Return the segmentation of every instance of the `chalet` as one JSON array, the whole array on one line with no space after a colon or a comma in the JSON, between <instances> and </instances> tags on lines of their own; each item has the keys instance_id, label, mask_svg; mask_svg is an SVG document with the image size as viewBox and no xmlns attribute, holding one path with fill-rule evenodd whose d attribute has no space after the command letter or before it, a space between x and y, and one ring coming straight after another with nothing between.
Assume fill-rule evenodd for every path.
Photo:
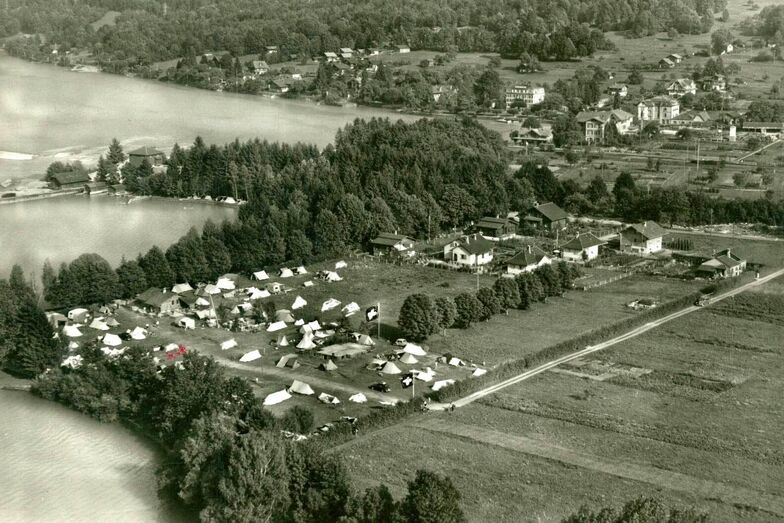
<instances>
[{"instance_id":1,"label":"chalet","mask_svg":"<svg viewBox=\"0 0 784 523\"><path fill-rule=\"evenodd\" d=\"M413 240L406 236L393 233L382 232L370 242L373 255L378 256L398 253L410 256L415 254L413 248L414 244Z\"/></svg>"},{"instance_id":2,"label":"chalet","mask_svg":"<svg viewBox=\"0 0 784 523\"><path fill-rule=\"evenodd\" d=\"M582 111L576 115L576 120L578 124L583 132L584 140L588 143L599 143L604 141L606 129L607 125L615 125L618 133L622 135L629 132L633 119L632 115L620 109L609 111Z\"/></svg>"},{"instance_id":3,"label":"chalet","mask_svg":"<svg viewBox=\"0 0 784 523\"><path fill-rule=\"evenodd\" d=\"M515 221L508 217L501 218L497 217L483 217L475 226L476 232L489 239L508 239L515 235L517 228Z\"/></svg>"},{"instance_id":4,"label":"chalet","mask_svg":"<svg viewBox=\"0 0 784 523\"><path fill-rule=\"evenodd\" d=\"M138 295L136 301L143 307L153 312L157 313L166 314L175 311L179 306L179 296L175 293L163 291L157 288L151 288Z\"/></svg>"},{"instance_id":5,"label":"chalet","mask_svg":"<svg viewBox=\"0 0 784 523\"><path fill-rule=\"evenodd\" d=\"M545 97L545 89L542 87L532 87L529 85L516 85L506 89L505 96L506 107L510 107L517 102L521 102L528 106L538 104L544 101Z\"/></svg>"},{"instance_id":6,"label":"chalet","mask_svg":"<svg viewBox=\"0 0 784 523\"><path fill-rule=\"evenodd\" d=\"M567 213L553 202L547 202L533 207L527 211L529 212L524 218L525 223L535 228L540 228L552 230L561 230L566 228L568 217Z\"/></svg>"},{"instance_id":7,"label":"chalet","mask_svg":"<svg viewBox=\"0 0 784 523\"><path fill-rule=\"evenodd\" d=\"M695 82L689 78L679 78L671 82L667 87L667 92L670 97L678 98L687 94L696 95L697 88Z\"/></svg>"},{"instance_id":8,"label":"chalet","mask_svg":"<svg viewBox=\"0 0 784 523\"><path fill-rule=\"evenodd\" d=\"M53 189L69 189L82 188L91 181L90 177L85 172L77 171L67 171L53 174L50 179L50 184Z\"/></svg>"},{"instance_id":9,"label":"chalet","mask_svg":"<svg viewBox=\"0 0 784 523\"><path fill-rule=\"evenodd\" d=\"M690 110L680 114L670 121L672 124L680 126L705 126L712 120L710 114L705 111Z\"/></svg>"},{"instance_id":10,"label":"chalet","mask_svg":"<svg viewBox=\"0 0 784 523\"><path fill-rule=\"evenodd\" d=\"M544 265L548 265L552 263L552 259L541 249L534 245L525 245L523 250L507 261L506 270L507 274L515 275L535 270Z\"/></svg>"},{"instance_id":11,"label":"chalet","mask_svg":"<svg viewBox=\"0 0 784 523\"><path fill-rule=\"evenodd\" d=\"M265 57L268 58L277 57L279 53L279 47L277 46L266 46L265 49Z\"/></svg>"},{"instance_id":12,"label":"chalet","mask_svg":"<svg viewBox=\"0 0 784 523\"><path fill-rule=\"evenodd\" d=\"M579 234L574 238L562 246L561 245L562 256L564 260L579 262L589 261L598 257L599 253L599 246L607 243L591 233L584 234Z\"/></svg>"},{"instance_id":13,"label":"chalet","mask_svg":"<svg viewBox=\"0 0 784 523\"><path fill-rule=\"evenodd\" d=\"M128 153L129 163L135 167L141 166L145 158L151 166L161 165L165 161L165 157L164 153L152 147L144 146Z\"/></svg>"},{"instance_id":14,"label":"chalet","mask_svg":"<svg viewBox=\"0 0 784 523\"><path fill-rule=\"evenodd\" d=\"M669 124L671 120L679 115L680 106L677 100L668 96L658 96L650 99L641 101L637 106L638 112L638 118L641 122L650 121L657 121L662 124Z\"/></svg>"},{"instance_id":15,"label":"chalet","mask_svg":"<svg viewBox=\"0 0 784 523\"><path fill-rule=\"evenodd\" d=\"M615 83L609 86L607 92L612 96L617 95L622 98L626 97L628 94L628 89L627 85Z\"/></svg>"},{"instance_id":16,"label":"chalet","mask_svg":"<svg viewBox=\"0 0 784 523\"><path fill-rule=\"evenodd\" d=\"M668 55L666 58L672 62L676 64L680 63L684 59L681 55L673 53L673 54Z\"/></svg>"},{"instance_id":17,"label":"chalet","mask_svg":"<svg viewBox=\"0 0 784 523\"><path fill-rule=\"evenodd\" d=\"M338 55L334 52L326 51L328 52L324 52L324 58L326 62L337 62L339 58L338 59Z\"/></svg>"},{"instance_id":18,"label":"chalet","mask_svg":"<svg viewBox=\"0 0 784 523\"><path fill-rule=\"evenodd\" d=\"M552 131L546 128L531 128L523 127L519 130L515 130L510 133L510 138L515 144L522 145L535 145L539 144L552 143L553 140Z\"/></svg>"},{"instance_id":19,"label":"chalet","mask_svg":"<svg viewBox=\"0 0 784 523\"><path fill-rule=\"evenodd\" d=\"M747 132L755 132L764 135L768 135L770 134L777 135L784 132L784 123L780 122L760 122L744 121L742 125L742 129Z\"/></svg>"},{"instance_id":20,"label":"chalet","mask_svg":"<svg viewBox=\"0 0 784 523\"><path fill-rule=\"evenodd\" d=\"M696 271L698 276L713 278L726 278L739 276L745 270L747 265L747 261L736 254L732 253L729 248L714 255L709 259L700 264Z\"/></svg>"},{"instance_id":21,"label":"chalet","mask_svg":"<svg viewBox=\"0 0 784 523\"><path fill-rule=\"evenodd\" d=\"M449 243L444 246L444 259L456 265L467 267L478 267L487 265L492 262L495 244L491 241L484 238L480 235L475 235L467 236Z\"/></svg>"},{"instance_id":22,"label":"chalet","mask_svg":"<svg viewBox=\"0 0 784 523\"><path fill-rule=\"evenodd\" d=\"M270 81L268 85L268 89L273 92L281 94L287 93L290 89L290 83L289 79L283 78L277 78Z\"/></svg>"},{"instance_id":23,"label":"chalet","mask_svg":"<svg viewBox=\"0 0 784 523\"><path fill-rule=\"evenodd\" d=\"M661 69L672 68L676 65L673 61L668 58L662 58L658 63L658 68Z\"/></svg>"},{"instance_id":24,"label":"chalet","mask_svg":"<svg viewBox=\"0 0 784 523\"><path fill-rule=\"evenodd\" d=\"M699 79L700 88L704 91L709 91L722 92L726 91L727 86L726 79L723 75L717 74L703 77Z\"/></svg>"},{"instance_id":25,"label":"chalet","mask_svg":"<svg viewBox=\"0 0 784 523\"><path fill-rule=\"evenodd\" d=\"M410 47L407 45L398 45L394 47L396 48L398 53L401 54L410 53L411 51Z\"/></svg>"},{"instance_id":26,"label":"chalet","mask_svg":"<svg viewBox=\"0 0 784 523\"><path fill-rule=\"evenodd\" d=\"M628 226L619 233L620 250L623 252L628 252L641 255L656 253L662 250L662 239L666 232L662 227L655 222L651 221L646 221L641 223Z\"/></svg>"},{"instance_id":27,"label":"chalet","mask_svg":"<svg viewBox=\"0 0 784 523\"><path fill-rule=\"evenodd\" d=\"M262 60L253 60L251 66L252 66L252 70L254 74L259 75L266 74L270 70L269 66L266 61Z\"/></svg>"}]
</instances>

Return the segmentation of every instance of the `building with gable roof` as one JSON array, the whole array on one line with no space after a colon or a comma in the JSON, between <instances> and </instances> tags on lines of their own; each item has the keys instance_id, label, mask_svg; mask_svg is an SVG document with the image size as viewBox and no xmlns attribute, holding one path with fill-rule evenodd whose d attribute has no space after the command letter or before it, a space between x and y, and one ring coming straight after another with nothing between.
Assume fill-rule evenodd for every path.
<instances>
[{"instance_id":1,"label":"building with gable roof","mask_svg":"<svg viewBox=\"0 0 784 523\"><path fill-rule=\"evenodd\" d=\"M562 209L554 203L549 202L534 206L528 210L528 214L524 217L523 221L531 227L548 229L552 231L564 229L567 225L568 219L568 214Z\"/></svg>"},{"instance_id":2,"label":"building with gable roof","mask_svg":"<svg viewBox=\"0 0 784 523\"><path fill-rule=\"evenodd\" d=\"M478 267L487 265L492 262L494 253L495 243L482 237L481 235L475 234L450 242L444 246L444 259L454 264L467 267Z\"/></svg>"},{"instance_id":3,"label":"building with gable roof","mask_svg":"<svg viewBox=\"0 0 784 523\"><path fill-rule=\"evenodd\" d=\"M591 233L579 234L574 238L565 244L561 246L562 258L568 261L582 262L592 260L598 257L599 253L599 246L603 245L607 243Z\"/></svg>"},{"instance_id":4,"label":"building with gable roof","mask_svg":"<svg viewBox=\"0 0 784 523\"><path fill-rule=\"evenodd\" d=\"M620 247L621 252L628 252L642 255L655 253L662 250L662 239L666 232L660 225L653 221L646 221L641 223L629 225L619 233Z\"/></svg>"}]
</instances>

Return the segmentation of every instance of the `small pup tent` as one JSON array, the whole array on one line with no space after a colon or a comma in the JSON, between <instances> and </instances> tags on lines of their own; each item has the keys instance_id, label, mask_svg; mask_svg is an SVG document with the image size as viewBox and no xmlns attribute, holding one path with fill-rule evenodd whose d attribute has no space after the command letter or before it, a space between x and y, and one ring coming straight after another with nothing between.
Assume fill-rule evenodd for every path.
<instances>
[{"instance_id":1,"label":"small pup tent","mask_svg":"<svg viewBox=\"0 0 784 523\"><path fill-rule=\"evenodd\" d=\"M195 321L193 318L187 317L182 317L177 320L177 325L182 328L187 329L195 329Z\"/></svg>"},{"instance_id":2,"label":"small pup tent","mask_svg":"<svg viewBox=\"0 0 784 523\"><path fill-rule=\"evenodd\" d=\"M384 374L399 374L402 372L399 367L397 367L392 361L388 361L383 364L379 371Z\"/></svg>"},{"instance_id":3,"label":"small pup tent","mask_svg":"<svg viewBox=\"0 0 784 523\"><path fill-rule=\"evenodd\" d=\"M301 296L297 296L293 303L291 307L294 310L302 308L307 305L307 301L302 298Z\"/></svg>"},{"instance_id":4,"label":"small pup tent","mask_svg":"<svg viewBox=\"0 0 784 523\"><path fill-rule=\"evenodd\" d=\"M327 371L333 371L338 369L338 367L332 360L328 360L322 364L318 367L322 370Z\"/></svg>"},{"instance_id":5,"label":"small pup tent","mask_svg":"<svg viewBox=\"0 0 784 523\"><path fill-rule=\"evenodd\" d=\"M266 331L269 332L273 332L285 329L286 327L286 323L282 321L277 321L272 323L267 327Z\"/></svg>"},{"instance_id":6,"label":"small pup tent","mask_svg":"<svg viewBox=\"0 0 784 523\"><path fill-rule=\"evenodd\" d=\"M250 362L261 358L261 355L258 350L254 350L243 354L243 356L238 360L241 362Z\"/></svg>"},{"instance_id":7,"label":"small pup tent","mask_svg":"<svg viewBox=\"0 0 784 523\"><path fill-rule=\"evenodd\" d=\"M291 398L292 396L285 389L266 396L262 404L266 406L278 404Z\"/></svg>"},{"instance_id":8,"label":"small pup tent","mask_svg":"<svg viewBox=\"0 0 784 523\"><path fill-rule=\"evenodd\" d=\"M102 343L108 346L116 347L122 344L122 341L120 337L114 334L108 333L102 339Z\"/></svg>"},{"instance_id":9,"label":"small pup tent","mask_svg":"<svg viewBox=\"0 0 784 523\"><path fill-rule=\"evenodd\" d=\"M227 350L238 346L238 344L234 338L230 339L220 343L220 346L221 350Z\"/></svg>"},{"instance_id":10,"label":"small pup tent","mask_svg":"<svg viewBox=\"0 0 784 523\"><path fill-rule=\"evenodd\" d=\"M335 270L345 268L347 267L347 263L345 261L341 260L335 263Z\"/></svg>"},{"instance_id":11,"label":"small pup tent","mask_svg":"<svg viewBox=\"0 0 784 523\"><path fill-rule=\"evenodd\" d=\"M296 380L294 380L288 390L290 393L294 393L302 395L312 395L316 392L311 388L309 384Z\"/></svg>"},{"instance_id":12,"label":"small pup tent","mask_svg":"<svg viewBox=\"0 0 784 523\"><path fill-rule=\"evenodd\" d=\"M340 305L340 301L337 300L333 298L331 298L327 300L322 304L321 311L323 312L334 309L336 307Z\"/></svg>"},{"instance_id":13,"label":"small pup tent","mask_svg":"<svg viewBox=\"0 0 784 523\"><path fill-rule=\"evenodd\" d=\"M269 278L268 274L263 270L252 273L255 280L268 280Z\"/></svg>"}]
</instances>

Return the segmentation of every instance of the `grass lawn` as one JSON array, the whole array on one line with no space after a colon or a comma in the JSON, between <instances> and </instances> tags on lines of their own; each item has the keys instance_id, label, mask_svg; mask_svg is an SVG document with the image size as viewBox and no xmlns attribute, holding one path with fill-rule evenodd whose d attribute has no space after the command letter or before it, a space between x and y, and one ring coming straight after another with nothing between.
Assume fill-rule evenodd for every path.
<instances>
[{"instance_id":1,"label":"grass lawn","mask_svg":"<svg viewBox=\"0 0 784 523\"><path fill-rule=\"evenodd\" d=\"M542 349L599 327L620 321L636 313L624 306L630 301L644 297L652 297L661 302L670 300L691 292L700 287L699 283L641 276L634 276L586 291L570 291L562 298L550 298L546 304L536 304L532 309L525 311L511 310L508 316L497 316L486 322L472 325L469 329L448 329L446 337L434 335L428 340L431 350L437 353L449 352L479 364L495 365L511 360L515 360Z\"/></svg>"}]
</instances>

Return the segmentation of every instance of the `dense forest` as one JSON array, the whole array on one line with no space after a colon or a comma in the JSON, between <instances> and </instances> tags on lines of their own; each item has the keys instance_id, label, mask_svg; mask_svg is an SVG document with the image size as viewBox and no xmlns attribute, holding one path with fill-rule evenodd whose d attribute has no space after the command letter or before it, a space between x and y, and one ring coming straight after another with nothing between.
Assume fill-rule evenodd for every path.
<instances>
[{"instance_id":1,"label":"dense forest","mask_svg":"<svg viewBox=\"0 0 784 523\"><path fill-rule=\"evenodd\" d=\"M672 29L682 33L704 33L711 29L715 13L725 8L726 0L494 0L488 2L407 0L391 3L380 0L358 0L343 2L328 0L296 0L284 1L224 0L218 5L208 0L87 0L77 3L67 0L8 0L9 8L0 21L0 37L19 33L44 35L48 42L91 51L101 63L118 63L128 67L181 57L197 56L209 51L228 51L235 56L265 53L268 46L278 46L274 54L266 58L276 61L313 56L342 47L362 48L406 44L415 49L497 52L516 57L526 51L542 60L586 55L606 43L601 32L612 30L628 31L631 36L642 36ZM30 41L20 40L8 46L10 51L22 55L30 54ZM109 9L121 12L115 24L94 25Z\"/></svg>"}]
</instances>

